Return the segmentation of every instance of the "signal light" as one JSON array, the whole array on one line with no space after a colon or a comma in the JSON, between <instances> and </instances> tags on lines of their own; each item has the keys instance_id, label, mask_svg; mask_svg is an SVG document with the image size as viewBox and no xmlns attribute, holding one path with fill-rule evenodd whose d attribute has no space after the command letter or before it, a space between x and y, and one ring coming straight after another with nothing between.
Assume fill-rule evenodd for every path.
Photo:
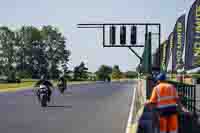
<instances>
[{"instance_id":1,"label":"signal light","mask_svg":"<svg viewBox=\"0 0 200 133\"><path fill-rule=\"evenodd\" d=\"M110 44L115 44L116 42L116 27L115 26L111 26L110 29Z\"/></svg>"},{"instance_id":2,"label":"signal light","mask_svg":"<svg viewBox=\"0 0 200 133\"><path fill-rule=\"evenodd\" d=\"M121 26L120 29L120 44L126 44L126 27L125 26Z\"/></svg>"},{"instance_id":3,"label":"signal light","mask_svg":"<svg viewBox=\"0 0 200 133\"><path fill-rule=\"evenodd\" d=\"M130 43L133 45L135 45L137 41L137 30L136 26L131 26L131 35L130 39L131 37Z\"/></svg>"}]
</instances>

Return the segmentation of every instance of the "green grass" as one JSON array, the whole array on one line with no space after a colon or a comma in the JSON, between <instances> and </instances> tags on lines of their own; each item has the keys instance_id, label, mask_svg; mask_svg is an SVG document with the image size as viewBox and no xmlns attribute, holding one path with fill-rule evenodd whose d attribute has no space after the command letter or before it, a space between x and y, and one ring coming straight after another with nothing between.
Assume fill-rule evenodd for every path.
<instances>
[{"instance_id":1,"label":"green grass","mask_svg":"<svg viewBox=\"0 0 200 133\"><path fill-rule=\"evenodd\" d=\"M200 74L190 74L190 76L192 76L194 78L200 78Z\"/></svg>"},{"instance_id":2,"label":"green grass","mask_svg":"<svg viewBox=\"0 0 200 133\"><path fill-rule=\"evenodd\" d=\"M21 79L22 82L34 82L38 81L38 79Z\"/></svg>"},{"instance_id":3,"label":"green grass","mask_svg":"<svg viewBox=\"0 0 200 133\"><path fill-rule=\"evenodd\" d=\"M78 84L91 83L96 82L94 81L67 81L68 86L69 85L74 84ZM51 81L55 87L57 85L58 81L57 80L55 81Z\"/></svg>"},{"instance_id":4,"label":"green grass","mask_svg":"<svg viewBox=\"0 0 200 133\"><path fill-rule=\"evenodd\" d=\"M12 89L19 88L32 87L36 81L23 81L20 83L0 83L0 89Z\"/></svg>"},{"instance_id":5,"label":"green grass","mask_svg":"<svg viewBox=\"0 0 200 133\"><path fill-rule=\"evenodd\" d=\"M71 81L67 83L70 84L83 84L86 83L84 84L96 82L94 81Z\"/></svg>"}]
</instances>

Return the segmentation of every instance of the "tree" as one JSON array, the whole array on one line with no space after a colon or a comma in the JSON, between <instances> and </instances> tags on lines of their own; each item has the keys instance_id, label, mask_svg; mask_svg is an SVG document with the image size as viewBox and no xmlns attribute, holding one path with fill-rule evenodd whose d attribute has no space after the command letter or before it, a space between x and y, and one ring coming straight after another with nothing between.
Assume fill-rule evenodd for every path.
<instances>
[{"instance_id":1,"label":"tree","mask_svg":"<svg viewBox=\"0 0 200 133\"><path fill-rule=\"evenodd\" d=\"M97 70L96 75L98 80L103 80L104 81L109 78L110 78L110 74L112 73L112 67L105 65L101 65L99 69Z\"/></svg>"},{"instance_id":2,"label":"tree","mask_svg":"<svg viewBox=\"0 0 200 133\"><path fill-rule=\"evenodd\" d=\"M42 35L43 42L46 47L45 51L46 57L48 61L48 68L49 76L52 78L56 78L60 75L57 75L57 72L59 72L58 67L60 64L62 68L64 73L66 73L68 68L67 65L68 60L69 62L69 57L70 53L66 48L65 46L66 40L64 36L59 32L57 28L53 28L52 26L44 26L41 31L41 35Z\"/></svg>"},{"instance_id":3,"label":"tree","mask_svg":"<svg viewBox=\"0 0 200 133\"><path fill-rule=\"evenodd\" d=\"M96 81L96 77L95 73L92 72L88 72L88 80L92 81Z\"/></svg>"},{"instance_id":4,"label":"tree","mask_svg":"<svg viewBox=\"0 0 200 133\"><path fill-rule=\"evenodd\" d=\"M7 27L1 27L0 30L0 56L1 68L3 68L3 72L0 73L3 73L6 77L7 75L8 81L13 82L11 81L15 81L16 77L16 72L15 68L16 60L16 53L15 49L16 47L15 40L15 36L14 32Z\"/></svg>"},{"instance_id":5,"label":"tree","mask_svg":"<svg viewBox=\"0 0 200 133\"><path fill-rule=\"evenodd\" d=\"M121 71L120 70L118 65L115 65L112 70L112 75L111 73L112 77L111 75L112 79L121 79L123 75Z\"/></svg>"},{"instance_id":6,"label":"tree","mask_svg":"<svg viewBox=\"0 0 200 133\"><path fill-rule=\"evenodd\" d=\"M59 69L60 66L65 74L68 68L67 66L68 60L69 62L70 51L66 49L65 43L65 37L55 28L51 26L43 26L41 30L38 29L32 26L24 26L16 33L17 35L17 40L19 48L17 53L18 53L17 57L18 61L17 67L20 74L23 77L28 74L33 78L38 78L43 74L47 75L50 78L54 78L52 79L58 78L61 72Z\"/></svg>"},{"instance_id":7,"label":"tree","mask_svg":"<svg viewBox=\"0 0 200 133\"><path fill-rule=\"evenodd\" d=\"M42 37L40 33L40 30L32 26L23 26L21 29L16 32L17 39L17 44L19 48L17 51L17 69L19 74L21 78L29 77L29 78L33 77L38 78L40 75L41 71L46 71L45 68L46 70L47 61L45 60L44 51L44 46L42 43ZM43 65L40 64L42 63Z\"/></svg>"},{"instance_id":8,"label":"tree","mask_svg":"<svg viewBox=\"0 0 200 133\"><path fill-rule=\"evenodd\" d=\"M31 26L24 26L16 31L12 31L7 27L1 27L0 30L0 74L5 73L9 77L13 77L15 72L22 78L38 78L44 74L53 79L58 78L61 72L66 75L68 70L67 64L69 60L70 52L66 47L66 40L64 36L59 32L57 28L50 26L43 26L41 30L35 27Z\"/></svg>"},{"instance_id":9,"label":"tree","mask_svg":"<svg viewBox=\"0 0 200 133\"><path fill-rule=\"evenodd\" d=\"M65 50L63 54L63 58L62 56L63 59L61 63L62 68L63 72L63 75L67 78L71 77L70 76L69 74L73 71L71 71L68 69L68 65L69 57L71 54L69 50Z\"/></svg>"},{"instance_id":10,"label":"tree","mask_svg":"<svg viewBox=\"0 0 200 133\"><path fill-rule=\"evenodd\" d=\"M125 72L125 77L128 78L136 78L138 76L137 72L133 71L129 71Z\"/></svg>"},{"instance_id":11,"label":"tree","mask_svg":"<svg viewBox=\"0 0 200 133\"><path fill-rule=\"evenodd\" d=\"M68 69L63 71L65 72L63 74L66 80L67 79L68 81L72 81L73 79L73 71L72 71L67 68Z\"/></svg>"},{"instance_id":12,"label":"tree","mask_svg":"<svg viewBox=\"0 0 200 133\"><path fill-rule=\"evenodd\" d=\"M0 76L4 74L4 70L3 71L4 68L2 64L3 64L2 61L0 61ZM1 59L0 59L1 60Z\"/></svg>"},{"instance_id":13,"label":"tree","mask_svg":"<svg viewBox=\"0 0 200 133\"><path fill-rule=\"evenodd\" d=\"M81 64L75 67L73 73L74 71L74 80L77 81L87 80L88 78L88 71L87 73L88 69L87 66L86 68L84 62L81 62Z\"/></svg>"}]
</instances>

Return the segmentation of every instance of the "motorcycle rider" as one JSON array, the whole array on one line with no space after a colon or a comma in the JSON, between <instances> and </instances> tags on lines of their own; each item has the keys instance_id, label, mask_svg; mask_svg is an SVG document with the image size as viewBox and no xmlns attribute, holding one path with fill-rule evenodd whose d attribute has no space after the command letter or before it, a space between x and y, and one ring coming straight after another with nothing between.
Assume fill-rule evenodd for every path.
<instances>
[{"instance_id":1,"label":"motorcycle rider","mask_svg":"<svg viewBox=\"0 0 200 133\"><path fill-rule=\"evenodd\" d=\"M40 87L38 86L43 85L47 87L48 91L48 102L50 102L50 99L52 92L51 88L53 88L53 84L49 81L47 79L45 75L42 75L39 81L37 83L36 81L35 87ZM39 88L36 93L38 97L39 101L40 99Z\"/></svg>"},{"instance_id":2,"label":"motorcycle rider","mask_svg":"<svg viewBox=\"0 0 200 133\"><path fill-rule=\"evenodd\" d=\"M64 93L64 90L67 89L67 84L66 80L64 76L61 76L58 81L58 88L62 87L61 88L60 92L61 90L61 93Z\"/></svg>"}]
</instances>

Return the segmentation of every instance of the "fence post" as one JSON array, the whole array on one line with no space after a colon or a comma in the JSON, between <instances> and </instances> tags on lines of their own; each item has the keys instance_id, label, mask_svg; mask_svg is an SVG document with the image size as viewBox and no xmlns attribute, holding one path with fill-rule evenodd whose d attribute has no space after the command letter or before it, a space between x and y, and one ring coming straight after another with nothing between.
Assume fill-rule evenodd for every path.
<instances>
[{"instance_id":1,"label":"fence post","mask_svg":"<svg viewBox=\"0 0 200 133\"><path fill-rule=\"evenodd\" d=\"M191 87L191 94L192 100L191 98L192 102L192 111L194 111L194 106L195 108L194 102L195 98L194 100L194 89L192 85Z\"/></svg>"},{"instance_id":2,"label":"fence post","mask_svg":"<svg viewBox=\"0 0 200 133\"><path fill-rule=\"evenodd\" d=\"M196 116L196 87L197 86L193 85L194 91L194 100L193 98L194 102L194 113Z\"/></svg>"},{"instance_id":3,"label":"fence post","mask_svg":"<svg viewBox=\"0 0 200 133\"><path fill-rule=\"evenodd\" d=\"M187 88L189 89L190 104L190 110L193 111L193 101L192 103L193 99L192 93L191 93L193 88L191 86Z\"/></svg>"}]
</instances>

